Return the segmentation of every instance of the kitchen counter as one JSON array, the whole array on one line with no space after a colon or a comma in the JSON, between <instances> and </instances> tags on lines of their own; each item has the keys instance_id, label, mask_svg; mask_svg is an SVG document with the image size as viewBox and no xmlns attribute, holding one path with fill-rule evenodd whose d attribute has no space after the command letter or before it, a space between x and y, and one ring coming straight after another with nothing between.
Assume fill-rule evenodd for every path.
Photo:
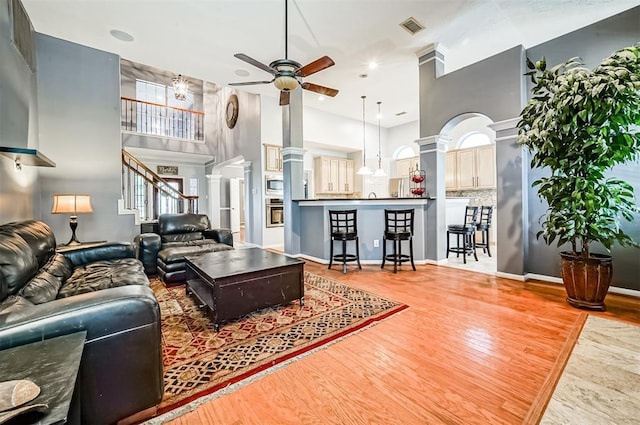
<instances>
[{"instance_id":1,"label":"kitchen counter","mask_svg":"<svg viewBox=\"0 0 640 425\"><path fill-rule=\"evenodd\" d=\"M426 260L426 224L427 210L434 200L433 198L412 198L356 198L302 199L292 201L297 209L299 220L295 228L299 236L301 257L327 264L329 260L330 244L330 226L328 216L328 210L357 210L358 232L360 243L360 254L361 262L365 264L380 264L382 257L382 238L384 230L384 209L414 209L414 259L417 264L424 264ZM349 242L348 247L348 252L355 251L354 242ZM336 245L336 253L341 249ZM393 249L389 243L388 250ZM408 244L404 249L408 250Z\"/></svg>"}]
</instances>

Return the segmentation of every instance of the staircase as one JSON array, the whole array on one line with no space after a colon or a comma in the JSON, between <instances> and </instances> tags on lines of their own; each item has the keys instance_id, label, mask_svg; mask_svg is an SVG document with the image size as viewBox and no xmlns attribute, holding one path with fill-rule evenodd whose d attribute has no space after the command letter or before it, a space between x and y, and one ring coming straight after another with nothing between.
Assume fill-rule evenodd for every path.
<instances>
[{"instance_id":1,"label":"staircase","mask_svg":"<svg viewBox=\"0 0 640 425\"><path fill-rule=\"evenodd\" d=\"M198 213L198 196L185 195L146 166L127 151L122 150L122 185L123 207L127 210L137 210L138 218L144 222L157 220L158 216L165 213Z\"/></svg>"}]
</instances>

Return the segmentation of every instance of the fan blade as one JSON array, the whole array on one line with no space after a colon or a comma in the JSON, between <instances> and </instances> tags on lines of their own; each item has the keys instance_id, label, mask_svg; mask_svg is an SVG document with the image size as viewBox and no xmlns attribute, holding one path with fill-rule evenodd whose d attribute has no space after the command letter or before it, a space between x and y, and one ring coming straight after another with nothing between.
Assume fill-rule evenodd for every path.
<instances>
[{"instance_id":1,"label":"fan blade","mask_svg":"<svg viewBox=\"0 0 640 425\"><path fill-rule=\"evenodd\" d=\"M297 75L304 77L311 75L334 65L336 63L332 59L327 56L324 56L308 64L299 69L296 74Z\"/></svg>"},{"instance_id":2,"label":"fan blade","mask_svg":"<svg viewBox=\"0 0 640 425\"><path fill-rule=\"evenodd\" d=\"M318 85L311 83L306 82L302 83L302 88L306 90L312 91L320 94L332 97L334 97L338 94L338 90Z\"/></svg>"},{"instance_id":3,"label":"fan blade","mask_svg":"<svg viewBox=\"0 0 640 425\"><path fill-rule=\"evenodd\" d=\"M234 86L241 86L252 85L265 84L269 84L273 82L273 80L271 81L258 81L244 82L230 83L227 85Z\"/></svg>"},{"instance_id":4,"label":"fan blade","mask_svg":"<svg viewBox=\"0 0 640 425\"><path fill-rule=\"evenodd\" d=\"M269 73L274 74L276 73L276 71L270 67L246 55L242 53L238 53L233 56L263 70Z\"/></svg>"},{"instance_id":5,"label":"fan blade","mask_svg":"<svg viewBox=\"0 0 640 425\"><path fill-rule=\"evenodd\" d=\"M281 91L280 94L280 100L279 105L282 106L288 105L290 100L290 92L288 91Z\"/></svg>"}]
</instances>

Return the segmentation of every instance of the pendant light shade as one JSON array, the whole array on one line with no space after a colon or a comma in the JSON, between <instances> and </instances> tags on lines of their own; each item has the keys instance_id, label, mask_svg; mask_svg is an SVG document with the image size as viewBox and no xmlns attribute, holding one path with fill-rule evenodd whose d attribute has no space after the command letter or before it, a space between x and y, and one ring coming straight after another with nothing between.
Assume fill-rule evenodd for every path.
<instances>
[{"instance_id":1,"label":"pendant light shade","mask_svg":"<svg viewBox=\"0 0 640 425\"><path fill-rule=\"evenodd\" d=\"M387 175L381 165L381 159L382 161L381 152L381 122L380 124L381 118L381 101L377 101L378 110L377 114L378 122L378 167L373 175L376 177L386 177Z\"/></svg>"},{"instance_id":2,"label":"pendant light shade","mask_svg":"<svg viewBox=\"0 0 640 425\"><path fill-rule=\"evenodd\" d=\"M363 165L357 172L358 175L371 175L372 173L371 169L366 165L366 144L365 121L365 102L366 96L361 96L362 100L362 109L363 117L362 121L363 127Z\"/></svg>"}]
</instances>

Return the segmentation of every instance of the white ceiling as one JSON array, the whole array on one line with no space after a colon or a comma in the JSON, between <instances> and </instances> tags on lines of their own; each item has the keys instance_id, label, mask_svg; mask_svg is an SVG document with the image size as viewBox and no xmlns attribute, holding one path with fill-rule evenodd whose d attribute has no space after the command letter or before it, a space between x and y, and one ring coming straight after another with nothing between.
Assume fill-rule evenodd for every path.
<instances>
[{"instance_id":1,"label":"white ceiling","mask_svg":"<svg viewBox=\"0 0 640 425\"><path fill-rule=\"evenodd\" d=\"M341 90L338 96L320 102L316 94L304 92L305 105L358 120L362 119L361 95L367 95L367 121L377 123L375 101L382 101L382 126L390 127L417 120L419 116L418 69L416 52L435 42L446 46L445 68L448 73L519 44L530 47L636 6L640 4L638 0L291 0L289 7L289 58L305 64L325 55L330 56L337 64L304 80ZM244 53L266 64L284 57L284 0L22 0L37 32L118 54L126 59L195 78L222 84L233 82L270 79L268 74L233 57L234 53ZM398 24L410 16L415 18L427 28L412 36ZM270 85L239 87L245 90L277 98L277 89ZM124 31L135 37L133 42L123 42L109 35L112 29ZM368 70L369 61L379 62L379 68ZM249 71L249 77L239 77L234 71ZM408 112L400 117L394 114L403 111ZM364 79L358 76L364 73L369 75Z\"/></svg>"}]
</instances>

